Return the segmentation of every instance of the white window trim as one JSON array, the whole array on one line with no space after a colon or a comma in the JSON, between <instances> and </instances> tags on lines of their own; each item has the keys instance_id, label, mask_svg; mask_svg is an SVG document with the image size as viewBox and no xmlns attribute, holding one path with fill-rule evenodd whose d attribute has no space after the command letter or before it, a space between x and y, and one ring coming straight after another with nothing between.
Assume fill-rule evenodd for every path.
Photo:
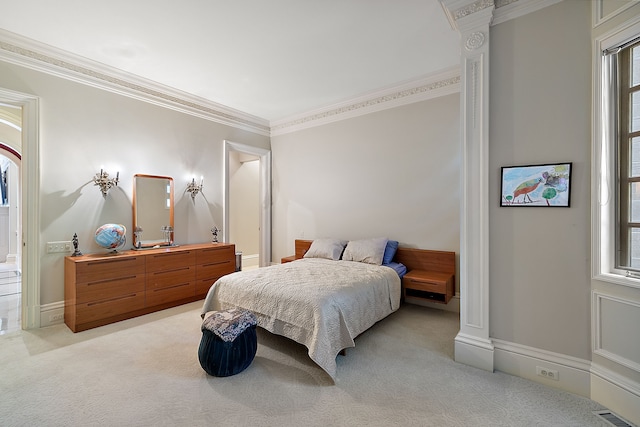
<instances>
[{"instance_id":1,"label":"white window trim","mask_svg":"<svg viewBox=\"0 0 640 427\"><path fill-rule=\"evenodd\" d=\"M615 204L615 187L616 183L615 170L615 143L612 130L607 126L605 105L607 92L604 79L606 72L602 58L602 52L606 49L617 46L640 35L640 15L615 29L599 37L594 40L594 74L592 146L592 278L598 280L636 288L640 288L640 278L626 277L627 271L615 268L615 223L616 219Z\"/></svg>"}]
</instances>

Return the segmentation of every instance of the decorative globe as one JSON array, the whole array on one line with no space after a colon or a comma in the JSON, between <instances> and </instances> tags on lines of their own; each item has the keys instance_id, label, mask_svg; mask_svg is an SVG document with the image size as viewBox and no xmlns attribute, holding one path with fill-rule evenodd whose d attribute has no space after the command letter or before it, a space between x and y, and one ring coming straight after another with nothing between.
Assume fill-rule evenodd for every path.
<instances>
[{"instance_id":1,"label":"decorative globe","mask_svg":"<svg viewBox=\"0 0 640 427\"><path fill-rule=\"evenodd\" d=\"M126 244L126 230L125 226L118 224L104 224L96 230L94 239L98 245L106 249L116 249Z\"/></svg>"}]
</instances>

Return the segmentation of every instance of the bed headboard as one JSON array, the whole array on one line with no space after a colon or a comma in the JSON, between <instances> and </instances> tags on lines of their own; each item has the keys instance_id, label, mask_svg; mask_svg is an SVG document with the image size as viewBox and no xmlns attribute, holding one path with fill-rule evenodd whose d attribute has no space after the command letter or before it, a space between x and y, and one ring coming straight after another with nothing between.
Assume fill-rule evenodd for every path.
<instances>
[{"instance_id":1,"label":"bed headboard","mask_svg":"<svg viewBox=\"0 0 640 427\"><path fill-rule=\"evenodd\" d=\"M453 274L455 279L456 264L455 257L455 252L445 251L439 251L420 249L399 247L394 258L394 261L404 264L408 271L413 270L423 270L447 273ZM295 239L295 258L298 259L302 258L311 245L312 240L301 240Z\"/></svg>"},{"instance_id":2,"label":"bed headboard","mask_svg":"<svg viewBox=\"0 0 640 427\"><path fill-rule=\"evenodd\" d=\"M296 239L295 242L295 259L301 259L311 246L312 240L300 240Z\"/></svg>"}]
</instances>

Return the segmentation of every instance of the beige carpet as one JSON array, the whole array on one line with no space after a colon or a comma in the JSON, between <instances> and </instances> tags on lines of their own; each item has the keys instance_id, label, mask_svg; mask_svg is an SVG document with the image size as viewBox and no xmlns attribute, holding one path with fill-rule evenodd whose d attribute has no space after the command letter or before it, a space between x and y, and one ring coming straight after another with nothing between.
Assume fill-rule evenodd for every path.
<instances>
[{"instance_id":1,"label":"beige carpet","mask_svg":"<svg viewBox=\"0 0 640 427\"><path fill-rule=\"evenodd\" d=\"M499 372L491 373L453 362L453 340L458 330L458 318L455 314L408 304L359 337L354 348L338 358L338 381L333 386L328 376L309 359L304 348L284 338L260 330L258 352L251 366L236 376L221 378L209 377L198 364L197 351L201 335L199 312L201 301L184 306L75 334L62 325L32 331L11 333L0 337L0 426L423 426L605 426L592 412L602 407L590 400Z\"/></svg>"}]
</instances>

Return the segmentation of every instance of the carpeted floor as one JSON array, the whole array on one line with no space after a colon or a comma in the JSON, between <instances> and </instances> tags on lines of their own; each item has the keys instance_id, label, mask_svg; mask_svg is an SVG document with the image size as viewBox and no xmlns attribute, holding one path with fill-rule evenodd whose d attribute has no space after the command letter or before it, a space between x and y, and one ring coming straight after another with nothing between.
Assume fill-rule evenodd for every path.
<instances>
[{"instance_id":1,"label":"carpeted floor","mask_svg":"<svg viewBox=\"0 0 640 427\"><path fill-rule=\"evenodd\" d=\"M250 367L236 376L221 378L209 377L198 364L197 351L201 336L199 311L201 302L191 304L75 334L63 325L8 334L0 337L0 424L4 426L44 425L49 426L471 426L605 426L592 412L602 407L593 401L499 372L491 373L453 362L453 342L459 322L456 314L408 304L357 338L355 348L347 350L346 356L338 356L338 380L334 386L327 375L308 358L305 348L291 341L259 330L257 355Z\"/></svg>"}]
</instances>

